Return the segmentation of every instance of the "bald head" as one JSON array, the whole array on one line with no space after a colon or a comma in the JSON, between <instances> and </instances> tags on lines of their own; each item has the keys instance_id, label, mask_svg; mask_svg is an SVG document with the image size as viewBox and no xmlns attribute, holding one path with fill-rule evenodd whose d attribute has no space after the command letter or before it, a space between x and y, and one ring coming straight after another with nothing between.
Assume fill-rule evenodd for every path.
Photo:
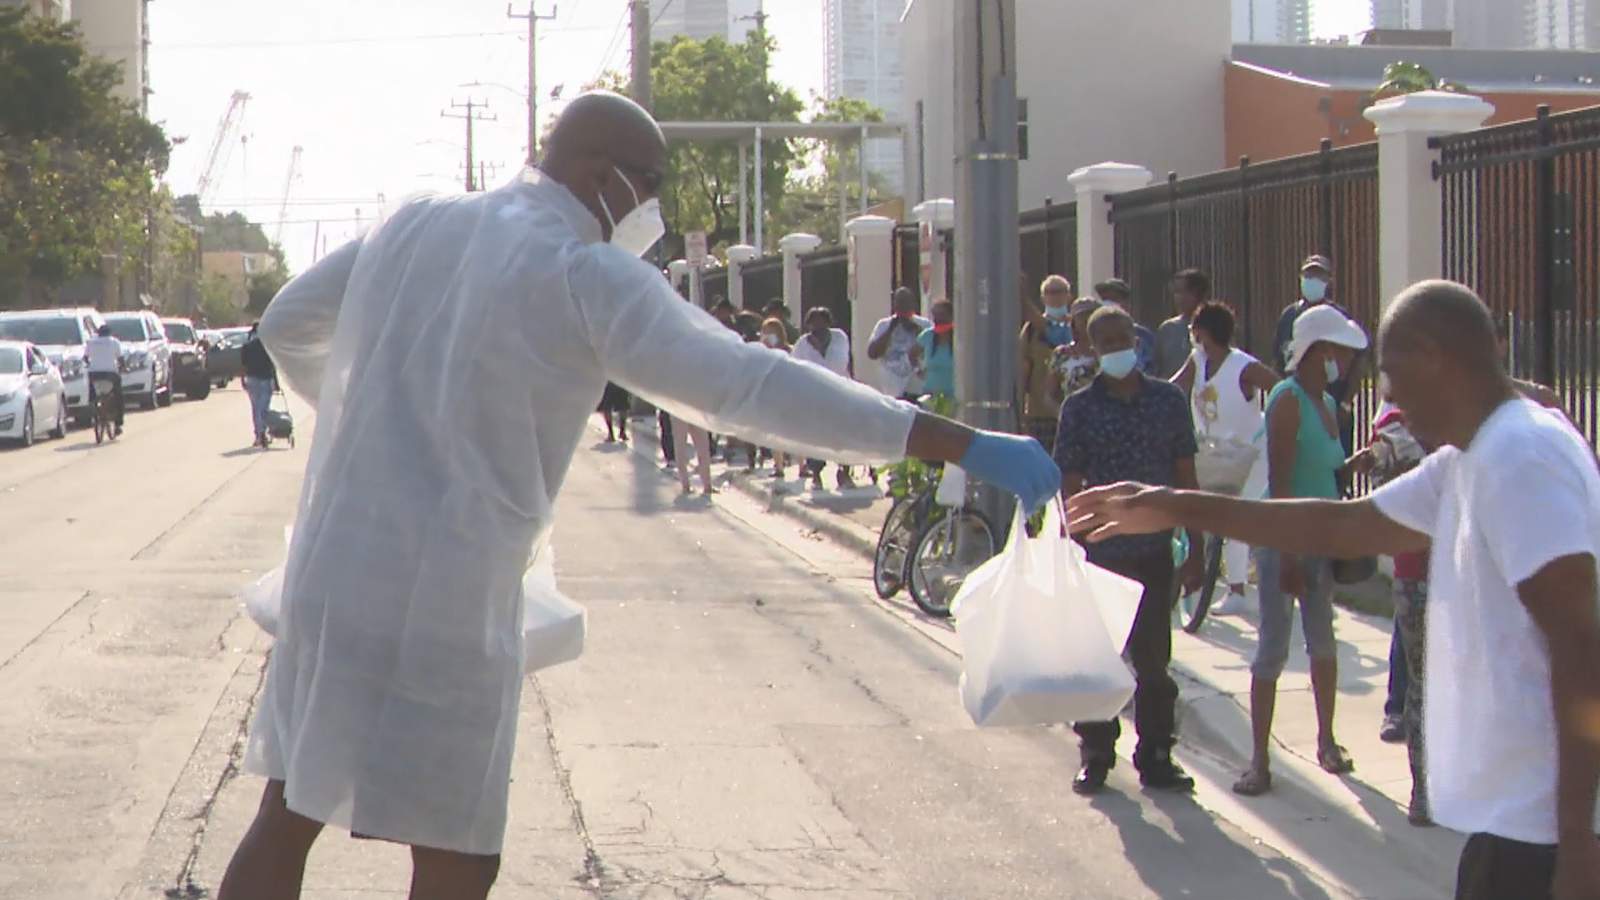
<instances>
[{"instance_id":1,"label":"bald head","mask_svg":"<svg viewBox=\"0 0 1600 900\"><path fill-rule=\"evenodd\" d=\"M1385 314L1380 330L1380 367L1388 379L1391 399L1404 411L1410 429L1427 444L1465 446L1485 416L1509 394L1509 382L1500 361L1492 320L1486 305L1470 288L1452 281L1434 280L1417 283L1397 296Z\"/></svg>"},{"instance_id":2,"label":"bald head","mask_svg":"<svg viewBox=\"0 0 1600 900\"><path fill-rule=\"evenodd\" d=\"M1469 287L1445 279L1418 282L1398 295L1385 314L1380 329L1380 342L1385 350L1418 351L1431 350L1461 366L1493 368L1497 363L1499 356L1492 317L1486 305Z\"/></svg>"},{"instance_id":3,"label":"bald head","mask_svg":"<svg viewBox=\"0 0 1600 900\"><path fill-rule=\"evenodd\" d=\"M613 224L642 202L658 195L665 175L667 154L665 138L649 112L630 99L609 91L592 91L579 96L566 106L546 137L544 156L538 167L551 178L567 187L599 220L604 238L609 240Z\"/></svg>"}]
</instances>

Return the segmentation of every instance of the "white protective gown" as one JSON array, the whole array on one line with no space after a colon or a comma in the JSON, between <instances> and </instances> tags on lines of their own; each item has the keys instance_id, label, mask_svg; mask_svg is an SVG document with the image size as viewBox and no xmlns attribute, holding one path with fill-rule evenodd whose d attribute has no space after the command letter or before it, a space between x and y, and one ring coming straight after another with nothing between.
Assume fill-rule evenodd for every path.
<instances>
[{"instance_id":1,"label":"white protective gown","mask_svg":"<svg viewBox=\"0 0 1600 900\"><path fill-rule=\"evenodd\" d=\"M501 850L523 672L521 581L536 543L550 527L553 502L607 379L705 427L822 458L880 464L903 456L914 409L739 337L678 297L655 268L601 241L600 225L566 188L532 170L507 187L483 194L415 200L290 283L267 308L259 331L287 385L318 408L315 432L284 578L282 619L247 752L247 769L284 782L290 810L360 834L459 852L493 855Z\"/></svg>"}]
</instances>

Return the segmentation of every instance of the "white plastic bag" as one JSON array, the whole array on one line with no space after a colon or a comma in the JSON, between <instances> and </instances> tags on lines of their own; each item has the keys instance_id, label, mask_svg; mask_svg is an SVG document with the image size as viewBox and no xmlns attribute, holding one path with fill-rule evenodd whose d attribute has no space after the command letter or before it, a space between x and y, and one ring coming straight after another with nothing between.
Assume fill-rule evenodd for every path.
<instances>
[{"instance_id":1,"label":"white plastic bag","mask_svg":"<svg viewBox=\"0 0 1600 900\"><path fill-rule=\"evenodd\" d=\"M1252 442L1230 438L1218 438L1200 434L1197 439L1198 449L1195 459L1197 482L1201 490L1232 495L1237 495L1241 493L1258 459L1262 456L1261 447Z\"/></svg>"},{"instance_id":2,"label":"white plastic bag","mask_svg":"<svg viewBox=\"0 0 1600 900\"><path fill-rule=\"evenodd\" d=\"M556 584L553 549L547 541L537 549L532 566L525 572L522 582L524 671L529 672L574 660L581 655L586 637L586 610L562 594ZM284 567L281 565L240 590L248 615L268 634L276 637L281 616ZM285 547L291 544L292 527L285 527Z\"/></svg>"},{"instance_id":3,"label":"white plastic bag","mask_svg":"<svg viewBox=\"0 0 1600 900\"><path fill-rule=\"evenodd\" d=\"M935 502L941 506L950 508L963 507L966 501L966 473L958 466L947 463L943 468L935 493Z\"/></svg>"},{"instance_id":4,"label":"white plastic bag","mask_svg":"<svg viewBox=\"0 0 1600 900\"><path fill-rule=\"evenodd\" d=\"M1003 552L969 574L954 602L955 627L962 648L963 670L959 686L964 707L977 726L1015 726L1115 719L1134 691L1134 678L1120 656L1140 605L1141 584L1087 563L1082 548L1063 534L1060 508L1052 503L1039 538L1027 538L1020 509Z\"/></svg>"}]
</instances>

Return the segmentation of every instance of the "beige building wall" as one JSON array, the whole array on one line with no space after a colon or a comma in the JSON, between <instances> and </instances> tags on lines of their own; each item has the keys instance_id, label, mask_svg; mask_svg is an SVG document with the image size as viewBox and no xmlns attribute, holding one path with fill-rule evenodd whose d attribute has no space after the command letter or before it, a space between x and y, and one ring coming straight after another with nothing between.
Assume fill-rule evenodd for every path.
<instances>
[{"instance_id":1,"label":"beige building wall","mask_svg":"<svg viewBox=\"0 0 1600 900\"><path fill-rule=\"evenodd\" d=\"M1018 168L1021 209L1040 207L1047 196L1063 202L1074 196L1066 178L1075 168L1109 160L1142 165L1161 175L1173 170L1188 176L1224 167L1224 66L1231 52L1230 0L1077 0L1069 2L1017 2L1019 100L1027 100L1030 155ZM909 206L928 198L955 196L953 0L910 0L902 25L907 126L906 163Z\"/></svg>"},{"instance_id":2,"label":"beige building wall","mask_svg":"<svg viewBox=\"0 0 1600 900\"><path fill-rule=\"evenodd\" d=\"M248 284L250 276L274 268L277 262L270 254L238 251L207 251L202 253L201 265L204 274L221 276L230 283L235 306L243 308L248 300Z\"/></svg>"},{"instance_id":3,"label":"beige building wall","mask_svg":"<svg viewBox=\"0 0 1600 900\"><path fill-rule=\"evenodd\" d=\"M135 104L142 115L148 112L148 50L149 42L147 8L148 0L71 0L71 17L79 24L90 51L119 65L124 76L117 95Z\"/></svg>"}]
</instances>

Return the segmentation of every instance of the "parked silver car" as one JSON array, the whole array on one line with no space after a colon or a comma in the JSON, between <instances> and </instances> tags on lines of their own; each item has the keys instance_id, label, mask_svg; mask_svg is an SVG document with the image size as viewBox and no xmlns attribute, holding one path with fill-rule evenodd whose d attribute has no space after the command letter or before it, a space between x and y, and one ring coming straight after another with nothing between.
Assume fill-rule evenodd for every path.
<instances>
[{"instance_id":1,"label":"parked silver car","mask_svg":"<svg viewBox=\"0 0 1600 900\"><path fill-rule=\"evenodd\" d=\"M65 389L58 369L35 345L23 341L0 340L0 440L14 441L25 447L32 445L40 428L47 429L52 437L65 437L68 417Z\"/></svg>"},{"instance_id":2,"label":"parked silver car","mask_svg":"<svg viewBox=\"0 0 1600 900\"><path fill-rule=\"evenodd\" d=\"M99 312L87 307L0 312L0 338L31 342L58 368L65 387L69 416L78 427L86 427L92 419L84 347L86 341L97 333L104 320Z\"/></svg>"},{"instance_id":3,"label":"parked silver car","mask_svg":"<svg viewBox=\"0 0 1600 900\"><path fill-rule=\"evenodd\" d=\"M123 394L128 403L136 401L145 409L170 406L172 399L171 349L159 318L149 310L108 313L105 318L113 336L124 345Z\"/></svg>"}]
</instances>

